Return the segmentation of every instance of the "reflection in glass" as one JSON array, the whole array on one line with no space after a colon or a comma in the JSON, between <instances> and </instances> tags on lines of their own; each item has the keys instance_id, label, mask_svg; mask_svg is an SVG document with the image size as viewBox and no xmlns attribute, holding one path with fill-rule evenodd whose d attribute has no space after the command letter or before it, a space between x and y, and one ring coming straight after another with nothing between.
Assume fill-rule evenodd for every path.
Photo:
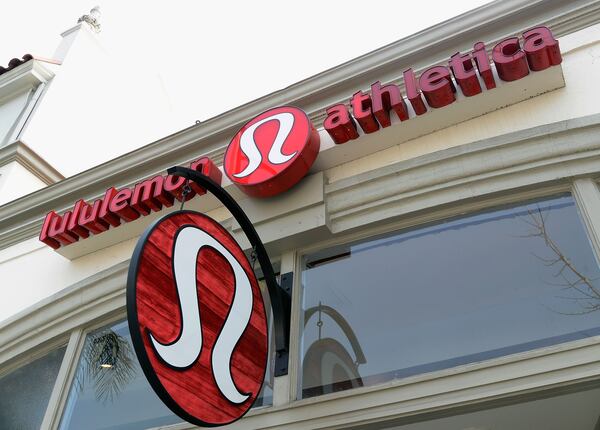
<instances>
[{"instance_id":1,"label":"reflection in glass","mask_svg":"<svg viewBox=\"0 0 600 430\"><path fill-rule=\"evenodd\" d=\"M302 278L305 327L302 334L303 379L301 397L307 397L363 385L367 386L391 380L600 334L600 284L600 272L571 195L560 197L468 216L434 225L324 250L304 257ZM342 326L330 314L322 312L316 317L313 308L326 306L335 310L352 330L367 360L358 366L355 345Z\"/></svg>"},{"instance_id":2,"label":"reflection in glass","mask_svg":"<svg viewBox=\"0 0 600 430\"><path fill-rule=\"evenodd\" d=\"M181 422L180 418L173 414L162 402L154 392L146 380L135 356L126 320L112 326L103 328L89 334L86 339L77 370L60 425L59 429L111 429L136 430Z\"/></svg>"},{"instance_id":3,"label":"reflection in glass","mask_svg":"<svg viewBox=\"0 0 600 430\"><path fill-rule=\"evenodd\" d=\"M315 323L318 331L318 338L307 348L303 362L303 381L306 387L311 387L310 392L311 396L363 386L358 367L366 362L366 357L354 332L344 317L334 309L319 302L318 306L306 309L304 313L304 326L306 326L313 315L317 314ZM331 322L335 323L344 333L352 348L355 357L354 359L341 343L330 337L323 337L323 315L329 316Z\"/></svg>"},{"instance_id":4,"label":"reflection in glass","mask_svg":"<svg viewBox=\"0 0 600 430\"><path fill-rule=\"evenodd\" d=\"M0 378L0 429L28 430L40 428L48 403L65 351L64 346L28 364L23 366Z\"/></svg>"},{"instance_id":5,"label":"reflection in glass","mask_svg":"<svg viewBox=\"0 0 600 430\"><path fill-rule=\"evenodd\" d=\"M529 210L527 214L521 219L531 227L531 232L521 237L527 238L536 237L543 240L548 250L548 256L543 257L536 254L532 254L540 260L543 265L553 270L552 276L556 280L547 284L562 287L566 293L561 297L566 300L572 301L577 304L579 309L571 313L587 313L600 310L600 290L596 287L596 282L599 278L589 278L586 273L578 269L576 265L554 240L546 225L548 215L547 211L538 207L537 210Z\"/></svg>"},{"instance_id":6,"label":"reflection in glass","mask_svg":"<svg viewBox=\"0 0 600 430\"><path fill-rule=\"evenodd\" d=\"M96 400L104 403L114 401L136 376L135 357L133 349L127 340L112 330L108 329L91 334L85 345L81 356L84 363L80 367L75 378L76 387L80 392L84 390L86 384L90 384L94 389Z\"/></svg>"}]
</instances>

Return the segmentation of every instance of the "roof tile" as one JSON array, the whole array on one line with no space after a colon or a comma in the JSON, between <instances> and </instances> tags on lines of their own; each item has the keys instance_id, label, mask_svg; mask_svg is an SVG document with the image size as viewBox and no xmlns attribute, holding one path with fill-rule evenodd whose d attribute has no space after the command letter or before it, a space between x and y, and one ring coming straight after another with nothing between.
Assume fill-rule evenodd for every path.
<instances>
[{"instance_id":1,"label":"roof tile","mask_svg":"<svg viewBox=\"0 0 600 430\"><path fill-rule=\"evenodd\" d=\"M26 54L21 58L23 59L14 58L10 60L7 67L0 66L0 75L1 75L27 62L33 59L34 57L30 54Z\"/></svg>"}]
</instances>

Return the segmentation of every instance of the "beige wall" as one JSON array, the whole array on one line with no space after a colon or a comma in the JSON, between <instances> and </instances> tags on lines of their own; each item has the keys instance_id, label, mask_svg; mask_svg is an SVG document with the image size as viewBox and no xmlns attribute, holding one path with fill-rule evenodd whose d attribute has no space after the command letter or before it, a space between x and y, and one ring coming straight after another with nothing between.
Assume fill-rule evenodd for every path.
<instances>
[{"instance_id":1,"label":"beige wall","mask_svg":"<svg viewBox=\"0 0 600 430\"><path fill-rule=\"evenodd\" d=\"M34 175L17 161L13 161L0 167L0 205L4 204L11 201L45 187L46 183Z\"/></svg>"}]
</instances>

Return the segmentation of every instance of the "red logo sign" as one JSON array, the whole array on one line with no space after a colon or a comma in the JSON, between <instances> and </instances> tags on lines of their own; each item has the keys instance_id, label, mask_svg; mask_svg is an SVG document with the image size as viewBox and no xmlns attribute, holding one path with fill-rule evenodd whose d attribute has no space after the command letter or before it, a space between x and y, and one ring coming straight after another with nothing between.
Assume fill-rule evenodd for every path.
<instances>
[{"instance_id":1,"label":"red logo sign","mask_svg":"<svg viewBox=\"0 0 600 430\"><path fill-rule=\"evenodd\" d=\"M320 142L318 133L306 114L301 109L287 106L272 109L261 114L250 121L235 135L227 149L224 160L224 170L230 180L248 195L256 197L270 197L285 191L294 185L306 174L316 158L319 151Z\"/></svg>"},{"instance_id":2,"label":"red logo sign","mask_svg":"<svg viewBox=\"0 0 600 430\"><path fill-rule=\"evenodd\" d=\"M127 299L129 324L134 346L144 373L158 395L171 410L187 421L202 426L214 426L228 424L242 417L250 408L256 399L263 383L267 361L268 342L266 316L260 289L252 268L243 251L227 231L216 222L204 215L187 210L169 214L150 227L138 243L131 262L128 280Z\"/></svg>"}]
</instances>

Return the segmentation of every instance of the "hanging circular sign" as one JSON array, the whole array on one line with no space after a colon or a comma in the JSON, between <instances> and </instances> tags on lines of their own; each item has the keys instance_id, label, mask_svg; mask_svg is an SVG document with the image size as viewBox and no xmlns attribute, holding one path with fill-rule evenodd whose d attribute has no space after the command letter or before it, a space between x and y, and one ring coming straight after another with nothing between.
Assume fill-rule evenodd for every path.
<instances>
[{"instance_id":1,"label":"hanging circular sign","mask_svg":"<svg viewBox=\"0 0 600 430\"><path fill-rule=\"evenodd\" d=\"M227 149L224 159L224 170L229 179L248 195L255 197L268 197L276 195L290 188L305 176L318 155L320 145L319 134L304 111L295 107L285 106L266 111L245 124L233 138Z\"/></svg>"},{"instance_id":2,"label":"hanging circular sign","mask_svg":"<svg viewBox=\"0 0 600 430\"><path fill-rule=\"evenodd\" d=\"M258 395L264 379L267 362L268 339L266 316L262 296L254 272L243 251L230 234L218 223L205 215L190 211L180 211L166 215L151 226L140 239L135 249L130 266L127 287L127 305L129 326L135 350L142 368L149 382L162 401L175 413L187 421L197 425L210 427L228 424L242 417L251 407Z\"/></svg>"}]
</instances>

